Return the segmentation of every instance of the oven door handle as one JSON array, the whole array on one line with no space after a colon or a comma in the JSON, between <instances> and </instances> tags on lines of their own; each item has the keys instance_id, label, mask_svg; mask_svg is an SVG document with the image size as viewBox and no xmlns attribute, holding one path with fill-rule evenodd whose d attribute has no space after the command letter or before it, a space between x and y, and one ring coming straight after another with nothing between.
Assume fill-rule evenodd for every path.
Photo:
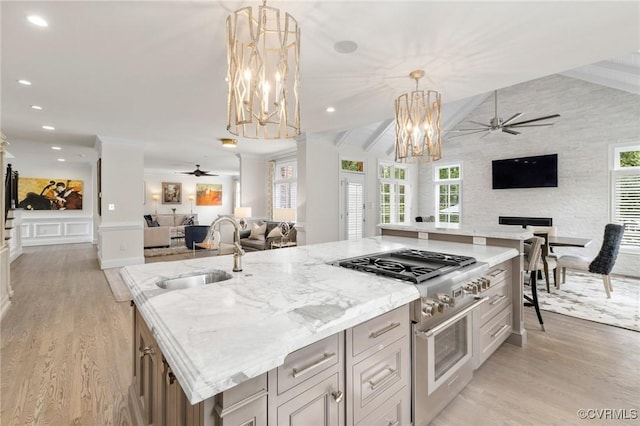
<instances>
[{"instance_id":1,"label":"oven door handle","mask_svg":"<svg viewBox=\"0 0 640 426\"><path fill-rule=\"evenodd\" d=\"M471 311L476 308L490 299L491 298L487 296L480 299L476 301L451 317L434 327L425 331L418 332L426 337L426 338L430 338L453 323L457 321L466 315Z\"/></svg>"}]
</instances>

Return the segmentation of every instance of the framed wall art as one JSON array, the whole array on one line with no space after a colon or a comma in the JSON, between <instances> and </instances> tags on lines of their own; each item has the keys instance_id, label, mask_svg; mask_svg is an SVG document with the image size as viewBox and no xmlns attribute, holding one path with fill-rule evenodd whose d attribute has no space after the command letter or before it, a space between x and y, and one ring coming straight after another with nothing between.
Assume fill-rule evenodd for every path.
<instances>
[{"instance_id":1,"label":"framed wall art","mask_svg":"<svg viewBox=\"0 0 640 426\"><path fill-rule=\"evenodd\" d=\"M196 205L201 206L222 206L222 184L202 184L198 183L196 186Z\"/></svg>"},{"instance_id":2,"label":"framed wall art","mask_svg":"<svg viewBox=\"0 0 640 426\"><path fill-rule=\"evenodd\" d=\"M82 210L83 206L83 180L19 177L18 194L19 203L18 207L27 210Z\"/></svg>"},{"instance_id":3,"label":"framed wall art","mask_svg":"<svg viewBox=\"0 0 640 426\"><path fill-rule=\"evenodd\" d=\"M181 204L182 190L181 183L175 182L162 182L162 204Z\"/></svg>"}]
</instances>

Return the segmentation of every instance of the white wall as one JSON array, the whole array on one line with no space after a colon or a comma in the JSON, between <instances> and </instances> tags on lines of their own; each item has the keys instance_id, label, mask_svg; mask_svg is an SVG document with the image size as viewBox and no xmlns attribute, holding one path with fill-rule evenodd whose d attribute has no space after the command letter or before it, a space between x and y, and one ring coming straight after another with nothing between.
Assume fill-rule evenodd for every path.
<instances>
[{"instance_id":1,"label":"white wall","mask_svg":"<svg viewBox=\"0 0 640 426\"><path fill-rule=\"evenodd\" d=\"M555 126L523 128L521 136L497 132L480 140L479 134L444 140L441 164L453 161L463 161L462 207L462 223L481 226L498 224L498 216L552 217L561 235L592 238L594 243L587 249L565 249L561 252L594 256L600 248L605 224L610 221L609 196L609 145L621 142L637 142L640 138L640 96L559 75L555 75L499 90L498 114L505 118L517 112L523 112L522 120L557 113L562 116L554 120ZM491 160L554 153L558 153L558 188L546 188L492 190ZM433 165L423 165L420 169L420 215L434 215ZM621 253L613 273L638 275L638 256ZM465 119L488 122L493 115L493 97L490 97Z\"/></svg>"},{"instance_id":2,"label":"white wall","mask_svg":"<svg viewBox=\"0 0 640 426\"><path fill-rule=\"evenodd\" d=\"M264 157L240 154L240 175L241 193L240 206L245 207L251 207L253 217L262 218L267 218L267 198L269 182L268 177L268 168L267 161Z\"/></svg>"},{"instance_id":3,"label":"white wall","mask_svg":"<svg viewBox=\"0 0 640 426\"><path fill-rule=\"evenodd\" d=\"M198 215L199 224L204 225L209 225L220 215L233 214L233 206L234 176L207 176L197 177L190 175L153 173L149 172L144 172L144 179L145 194L144 201L144 214L153 214L157 211L158 214L172 214L172 208L176 208L176 213L193 213ZM213 184L221 184L223 197L221 206L198 206L195 199L196 187L196 183ZM178 182L182 184L182 200L181 204L163 204L161 199L156 202L152 199L152 194L162 194L162 182ZM195 197L192 202L187 198L191 194Z\"/></svg>"}]
</instances>

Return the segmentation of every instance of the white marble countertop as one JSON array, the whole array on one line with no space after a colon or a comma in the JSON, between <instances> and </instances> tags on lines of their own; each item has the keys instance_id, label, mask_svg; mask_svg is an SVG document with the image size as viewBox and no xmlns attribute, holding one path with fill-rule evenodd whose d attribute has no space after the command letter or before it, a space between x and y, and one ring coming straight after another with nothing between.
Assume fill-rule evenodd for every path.
<instances>
[{"instance_id":1,"label":"white marble countertop","mask_svg":"<svg viewBox=\"0 0 640 426\"><path fill-rule=\"evenodd\" d=\"M135 302L189 400L194 404L280 365L289 353L417 299L420 295L415 286L403 281L367 274L327 264L339 259L406 247L471 256L492 266L518 255L516 249L386 236L352 241L345 241L248 253L242 258L243 272L231 273L233 259L230 255L123 267L121 274L131 291ZM155 282L220 268L234 275L230 280L195 288L169 291L158 288Z\"/></svg>"},{"instance_id":2,"label":"white marble countertop","mask_svg":"<svg viewBox=\"0 0 640 426\"><path fill-rule=\"evenodd\" d=\"M518 225L468 226L453 227L437 227L435 223L423 222L422 223L402 224L377 224L378 228L382 229L395 230L418 232L446 234L477 237L494 238L517 240L526 240L533 237L532 233Z\"/></svg>"}]
</instances>

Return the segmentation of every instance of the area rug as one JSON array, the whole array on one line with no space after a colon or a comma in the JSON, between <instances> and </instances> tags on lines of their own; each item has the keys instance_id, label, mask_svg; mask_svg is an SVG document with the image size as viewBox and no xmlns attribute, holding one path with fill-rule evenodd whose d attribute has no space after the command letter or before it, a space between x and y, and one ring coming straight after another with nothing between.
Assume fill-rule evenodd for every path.
<instances>
[{"instance_id":1,"label":"area rug","mask_svg":"<svg viewBox=\"0 0 640 426\"><path fill-rule=\"evenodd\" d=\"M599 276L576 272L567 271L566 282L562 284L560 290L553 288L551 293L547 293L543 286L539 287L538 293L540 308L543 310L632 330L640 332L640 279L616 276L612 276L612 283L613 291L609 300L606 296L602 280Z\"/></svg>"},{"instance_id":2,"label":"area rug","mask_svg":"<svg viewBox=\"0 0 640 426\"><path fill-rule=\"evenodd\" d=\"M169 255L184 254L190 253L193 251L186 247L185 244L184 239L172 239L170 247L152 248L144 249L143 251L144 257L169 256Z\"/></svg>"},{"instance_id":3,"label":"area rug","mask_svg":"<svg viewBox=\"0 0 640 426\"><path fill-rule=\"evenodd\" d=\"M132 296L128 288L122 279L119 272L121 268L119 267L117 268L110 268L103 271L104 273L114 298L118 302L126 302L132 300Z\"/></svg>"}]
</instances>

